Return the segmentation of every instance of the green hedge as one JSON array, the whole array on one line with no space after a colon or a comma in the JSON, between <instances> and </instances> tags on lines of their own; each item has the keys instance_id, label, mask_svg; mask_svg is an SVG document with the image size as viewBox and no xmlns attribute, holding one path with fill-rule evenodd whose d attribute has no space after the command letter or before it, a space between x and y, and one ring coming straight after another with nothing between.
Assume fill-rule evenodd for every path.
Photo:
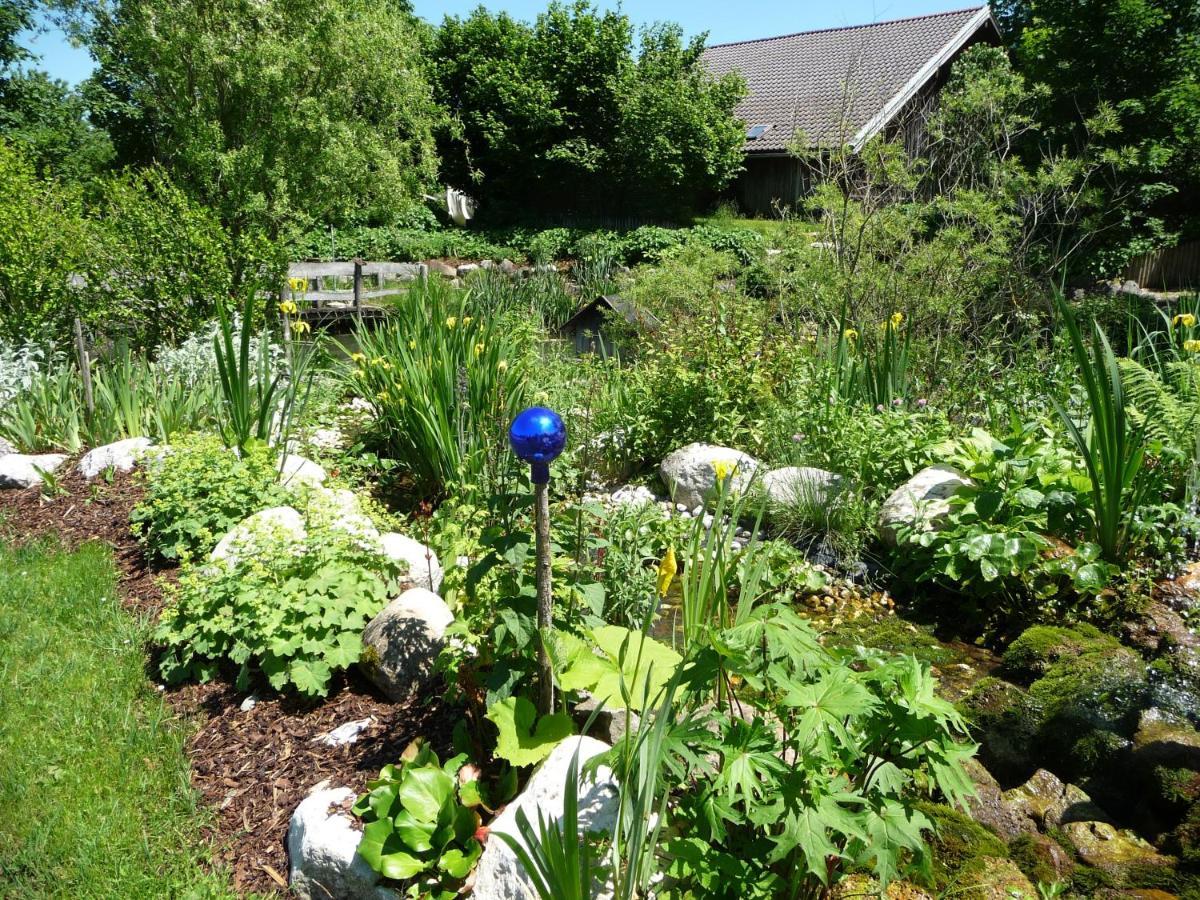
<instances>
[{"instance_id":1,"label":"green hedge","mask_svg":"<svg viewBox=\"0 0 1200 900\"><path fill-rule=\"evenodd\" d=\"M749 265L762 256L767 242L761 234L749 228L703 225L687 228L645 226L622 232L610 230L557 227L548 229L514 228L479 230L443 228L426 223L427 227L355 227L330 234L328 230L312 230L293 243L292 258L328 259L335 251L337 259L363 258L373 260L415 261L447 257L467 259L509 259L526 262L605 257L627 265L656 261L666 252L689 243L734 254L743 265Z\"/></svg>"}]
</instances>

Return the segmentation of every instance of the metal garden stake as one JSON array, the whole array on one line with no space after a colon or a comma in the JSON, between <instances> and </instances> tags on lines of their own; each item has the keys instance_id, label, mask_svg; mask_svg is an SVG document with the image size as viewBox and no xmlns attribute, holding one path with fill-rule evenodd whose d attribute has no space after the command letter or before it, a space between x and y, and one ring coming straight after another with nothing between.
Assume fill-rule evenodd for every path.
<instances>
[{"instance_id":1,"label":"metal garden stake","mask_svg":"<svg viewBox=\"0 0 1200 900\"><path fill-rule=\"evenodd\" d=\"M566 428L560 416L552 410L542 407L531 407L518 414L509 428L510 445L517 457L530 464L535 503L536 578L539 633L552 625L551 560L548 486L549 480L549 465L562 451L566 442ZM551 713L554 703L552 674L544 641L539 641L540 705L542 714Z\"/></svg>"}]
</instances>

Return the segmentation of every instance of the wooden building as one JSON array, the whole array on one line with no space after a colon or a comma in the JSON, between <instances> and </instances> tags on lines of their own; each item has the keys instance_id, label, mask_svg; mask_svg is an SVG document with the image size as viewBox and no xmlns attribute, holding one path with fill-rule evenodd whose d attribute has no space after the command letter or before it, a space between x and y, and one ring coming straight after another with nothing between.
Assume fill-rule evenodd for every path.
<instances>
[{"instance_id":1,"label":"wooden building","mask_svg":"<svg viewBox=\"0 0 1200 900\"><path fill-rule=\"evenodd\" d=\"M902 135L912 152L920 152L921 128L955 59L967 48L979 42L998 44L1001 36L988 6L979 6L945 13L710 46L704 51L703 64L716 75L738 70L745 78L749 92L736 111L746 126L745 167L728 192L743 213L755 215L774 215L808 193L809 169L789 150L796 145L817 150L823 147L849 146L856 151L877 134Z\"/></svg>"}]
</instances>

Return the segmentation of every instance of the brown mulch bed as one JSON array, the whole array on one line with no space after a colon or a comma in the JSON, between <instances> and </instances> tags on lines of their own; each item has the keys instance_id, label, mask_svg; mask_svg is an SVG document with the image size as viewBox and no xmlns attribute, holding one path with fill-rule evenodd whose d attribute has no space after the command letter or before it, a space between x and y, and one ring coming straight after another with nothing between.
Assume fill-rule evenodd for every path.
<instances>
[{"instance_id":1,"label":"brown mulch bed","mask_svg":"<svg viewBox=\"0 0 1200 900\"><path fill-rule=\"evenodd\" d=\"M247 696L228 683L192 684L165 690L165 698L177 715L197 728L186 748L192 764L192 784L214 816L211 834L215 859L230 870L233 887L240 893L285 893L288 866L286 836L290 815L305 795L321 781L360 792L385 764L396 761L410 740L423 735L440 751L447 747L457 713L441 705L392 704L354 674L339 677L328 698L314 705L268 693L243 710ZM74 472L74 459L63 464L61 483L67 494L46 502L38 489L0 491L0 539L19 541L53 539L70 549L91 540L110 545L118 566L122 600L131 610L156 616L162 607L162 580L175 578L176 570L151 567L129 528L129 513L143 493L135 476L117 473L110 484L101 478L88 483ZM332 748L315 740L338 726L369 717L374 722L353 744Z\"/></svg>"},{"instance_id":2,"label":"brown mulch bed","mask_svg":"<svg viewBox=\"0 0 1200 900\"><path fill-rule=\"evenodd\" d=\"M77 473L73 457L62 464L59 482L67 494L50 500L45 500L39 487L23 490L0 490L0 536L19 541L52 539L71 549L89 541L99 541L111 547L119 570L122 600L131 608L156 615L163 602L159 577L173 577L174 569L152 568L129 529L130 512L143 496L143 488L132 473L115 473L110 484L101 477L89 482Z\"/></svg>"}]
</instances>

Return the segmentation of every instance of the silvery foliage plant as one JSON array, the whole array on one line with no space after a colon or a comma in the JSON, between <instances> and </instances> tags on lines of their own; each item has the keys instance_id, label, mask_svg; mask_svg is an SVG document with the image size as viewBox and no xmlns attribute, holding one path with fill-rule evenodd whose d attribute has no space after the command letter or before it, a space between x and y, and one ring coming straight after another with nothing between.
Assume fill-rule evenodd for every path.
<instances>
[{"instance_id":1,"label":"silvery foliage plant","mask_svg":"<svg viewBox=\"0 0 1200 900\"><path fill-rule=\"evenodd\" d=\"M31 344L15 345L0 341L0 404L4 404L22 392L29 390L36 378L60 362L62 354Z\"/></svg>"}]
</instances>

